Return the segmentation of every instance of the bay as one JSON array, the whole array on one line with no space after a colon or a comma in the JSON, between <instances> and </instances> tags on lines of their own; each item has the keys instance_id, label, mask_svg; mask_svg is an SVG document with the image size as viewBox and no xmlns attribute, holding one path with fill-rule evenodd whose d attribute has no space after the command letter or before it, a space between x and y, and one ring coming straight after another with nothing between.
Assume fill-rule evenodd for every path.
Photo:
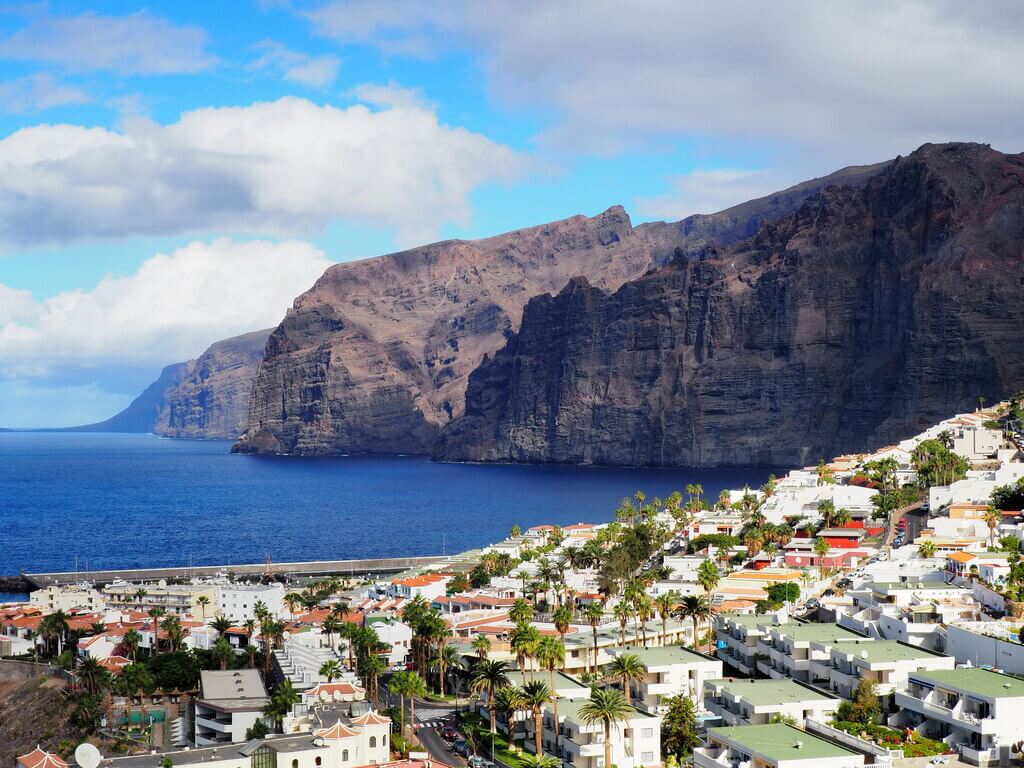
<instances>
[{"instance_id":1,"label":"bay","mask_svg":"<svg viewBox=\"0 0 1024 768\"><path fill-rule=\"evenodd\" d=\"M715 498L722 488L758 487L768 477L769 469L636 469L554 466L437 464L420 457L266 457L229 454L230 442L169 440L145 434L0 433L0 574L124 568L292 561L454 553L501 540L515 523L523 526L608 521L620 499L639 490L663 497L689 483L701 483L708 498Z\"/></svg>"}]
</instances>

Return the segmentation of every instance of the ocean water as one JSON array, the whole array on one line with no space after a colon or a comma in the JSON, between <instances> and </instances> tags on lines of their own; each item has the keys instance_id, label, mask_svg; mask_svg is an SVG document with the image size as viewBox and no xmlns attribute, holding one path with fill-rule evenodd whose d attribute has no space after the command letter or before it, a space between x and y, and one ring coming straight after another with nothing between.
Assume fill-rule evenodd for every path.
<instances>
[{"instance_id":1,"label":"ocean water","mask_svg":"<svg viewBox=\"0 0 1024 768\"><path fill-rule=\"evenodd\" d=\"M258 457L229 454L229 442L168 440L148 435L102 434L0 433L0 574L143 567L292 561L454 553L502 539L512 526L608 521L620 499L642 489L650 496L665 496L689 483L700 483L712 499L721 489L761 485L769 469L673 470L436 464L419 457L345 458Z\"/></svg>"}]
</instances>

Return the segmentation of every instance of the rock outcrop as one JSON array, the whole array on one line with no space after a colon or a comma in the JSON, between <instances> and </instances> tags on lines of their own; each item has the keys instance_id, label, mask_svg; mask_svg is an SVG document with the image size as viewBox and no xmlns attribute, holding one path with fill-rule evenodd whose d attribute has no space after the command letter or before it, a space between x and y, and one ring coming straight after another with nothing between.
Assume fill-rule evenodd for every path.
<instances>
[{"instance_id":1,"label":"rock outcrop","mask_svg":"<svg viewBox=\"0 0 1024 768\"><path fill-rule=\"evenodd\" d=\"M210 346L200 357L185 364L178 370L173 382L163 392L158 413L152 425L152 431L166 437L209 439L237 439L246 428L254 377L262 359L271 328L219 341Z\"/></svg>"},{"instance_id":2,"label":"rock outcrop","mask_svg":"<svg viewBox=\"0 0 1024 768\"><path fill-rule=\"evenodd\" d=\"M164 405L164 393L177 382L180 375L187 367L188 363L176 363L164 367L156 380L152 383L123 410L105 421L86 425L45 431L64 432L138 433L147 433L154 432L154 426Z\"/></svg>"},{"instance_id":3,"label":"rock outcrop","mask_svg":"<svg viewBox=\"0 0 1024 768\"><path fill-rule=\"evenodd\" d=\"M469 377L465 413L445 428L434 455L442 460L693 466L807 464L823 457L886 443L975 404L980 395L992 400L1024 387L1024 155L1004 155L980 144L927 145L876 173L862 189L831 187L809 197L795 213L762 227L753 238L725 248L710 246L693 259L681 247L670 264L611 291L574 279L556 296L535 296L525 309L521 329Z\"/></svg>"}]
</instances>

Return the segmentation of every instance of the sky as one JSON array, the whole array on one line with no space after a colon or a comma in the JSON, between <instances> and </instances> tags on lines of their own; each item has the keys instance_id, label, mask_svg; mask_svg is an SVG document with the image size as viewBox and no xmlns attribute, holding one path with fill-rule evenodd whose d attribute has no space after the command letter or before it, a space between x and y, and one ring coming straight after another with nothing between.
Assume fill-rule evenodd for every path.
<instances>
[{"instance_id":1,"label":"sky","mask_svg":"<svg viewBox=\"0 0 1024 768\"><path fill-rule=\"evenodd\" d=\"M330 265L446 238L476 238L623 204L636 223L715 211L842 167L906 155L926 141L979 140L1008 153L1024 150L1024 16L1014 2L754 2L459 0L219 0L214 3L0 2L0 427L68 426L104 419L128 404L166 365L196 357L213 341L279 323L289 305Z\"/></svg>"}]
</instances>

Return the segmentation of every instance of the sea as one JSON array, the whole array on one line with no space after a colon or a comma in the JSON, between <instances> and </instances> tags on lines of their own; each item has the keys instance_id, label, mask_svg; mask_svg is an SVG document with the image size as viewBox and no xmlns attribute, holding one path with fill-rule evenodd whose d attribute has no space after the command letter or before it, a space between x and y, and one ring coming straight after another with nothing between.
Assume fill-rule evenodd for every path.
<instances>
[{"instance_id":1,"label":"sea","mask_svg":"<svg viewBox=\"0 0 1024 768\"><path fill-rule=\"evenodd\" d=\"M513 526L610 521L619 501L641 489L649 497L666 495L691 483L702 484L706 497L715 498L721 489L761 485L770 469L641 469L553 466L444 464L417 457L343 457L321 458L231 455L229 442L173 440L147 434L0 433L0 574L169 566L214 565L392 556L453 554L503 539Z\"/></svg>"}]
</instances>

